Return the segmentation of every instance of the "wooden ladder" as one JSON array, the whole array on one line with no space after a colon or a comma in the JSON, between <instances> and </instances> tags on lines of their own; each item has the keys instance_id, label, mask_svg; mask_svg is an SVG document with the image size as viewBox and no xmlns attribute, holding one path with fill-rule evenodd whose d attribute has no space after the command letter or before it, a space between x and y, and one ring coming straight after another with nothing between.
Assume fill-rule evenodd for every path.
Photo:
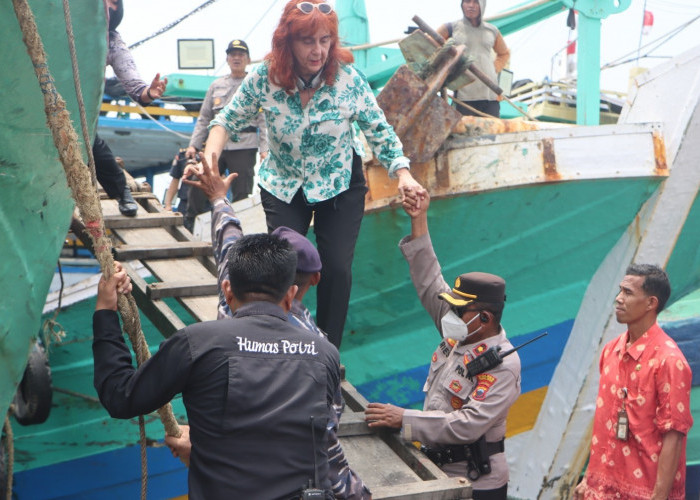
<instances>
[{"instance_id":1,"label":"wooden ladder","mask_svg":"<svg viewBox=\"0 0 700 500\"><path fill-rule=\"evenodd\" d=\"M216 265L210 243L195 240L190 232L184 228L182 215L164 211L156 196L150 193L132 192L139 206L137 217L124 217L119 212L117 202L103 195L101 201L106 227L111 233L114 244L115 258L123 263L133 282L133 295L140 309L166 338L184 327L184 323L163 299L173 297L198 321L216 320L218 300ZM348 381L343 380L342 389L346 404L339 431L341 444L351 466L371 489L375 500L384 499L418 500L427 498L435 500L471 499L471 485L466 479L448 477L412 445L407 444L394 432L370 430L364 420L364 410L368 402ZM128 261L140 260L156 281L148 284ZM234 205L234 209L239 208L240 202ZM241 223L246 227L246 217Z\"/></svg>"}]
</instances>

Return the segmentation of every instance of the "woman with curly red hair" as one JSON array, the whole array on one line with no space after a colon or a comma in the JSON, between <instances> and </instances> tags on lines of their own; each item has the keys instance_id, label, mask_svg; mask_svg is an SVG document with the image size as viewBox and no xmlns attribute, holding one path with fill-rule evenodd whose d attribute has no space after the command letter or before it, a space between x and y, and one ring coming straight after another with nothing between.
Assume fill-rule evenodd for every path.
<instances>
[{"instance_id":1,"label":"woman with curly red hair","mask_svg":"<svg viewBox=\"0 0 700 500\"><path fill-rule=\"evenodd\" d=\"M331 342L340 347L350 297L352 260L363 214L366 188L361 159L357 152L362 150L352 123L359 125L378 160L388 169L390 175L399 177L399 192L414 191L421 197L426 191L411 177L408 159L403 155L401 143L379 107L366 78L351 65L353 58L349 51L340 47L338 32L338 18L331 5L320 0L291 0L286 4L272 41L272 50L263 63L250 72L231 101L212 121L205 151L208 160L214 152L218 156L228 136L237 141L237 134L248 126L261 108L265 113L270 153L263 161L259 171L261 196L269 232L282 225L306 235L313 216L316 240L323 268L317 294L317 325L327 332Z\"/></svg>"}]
</instances>

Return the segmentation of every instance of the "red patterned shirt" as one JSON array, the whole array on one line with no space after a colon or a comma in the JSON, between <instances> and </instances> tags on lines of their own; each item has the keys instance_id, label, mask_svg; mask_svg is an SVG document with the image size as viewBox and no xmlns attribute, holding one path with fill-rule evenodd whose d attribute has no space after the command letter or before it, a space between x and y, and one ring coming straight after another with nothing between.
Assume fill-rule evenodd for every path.
<instances>
[{"instance_id":1,"label":"red patterned shirt","mask_svg":"<svg viewBox=\"0 0 700 500\"><path fill-rule=\"evenodd\" d=\"M691 370L684 356L675 343L656 323L631 346L626 346L629 336L626 332L605 346L600 358L600 379L591 446L590 459L586 476L588 490L583 497L587 499L647 499L651 497L657 476L658 462L664 434L672 429L684 434L680 459L669 496L671 500L685 498L686 436L693 422L690 410ZM624 407L629 419L629 432L626 440L617 439L618 412Z\"/></svg>"}]
</instances>

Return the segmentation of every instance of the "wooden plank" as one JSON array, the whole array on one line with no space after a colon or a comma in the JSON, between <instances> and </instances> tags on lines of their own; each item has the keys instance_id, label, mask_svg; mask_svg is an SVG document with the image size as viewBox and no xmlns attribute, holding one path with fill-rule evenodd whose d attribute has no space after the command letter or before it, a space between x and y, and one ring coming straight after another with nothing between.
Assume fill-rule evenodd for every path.
<instances>
[{"instance_id":1,"label":"wooden plank","mask_svg":"<svg viewBox=\"0 0 700 500\"><path fill-rule=\"evenodd\" d=\"M347 407L354 412L363 412L366 407L368 402L356 388L346 380L341 381L341 391Z\"/></svg>"},{"instance_id":2,"label":"wooden plank","mask_svg":"<svg viewBox=\"0 0 700 500\"><path fill-rule=\"evenodd\" d=\"M137 228L164 227L164 226L183 225L183 219L181 214L169 213L139 213L134 217L128 217L120 215L105 215L104 219L105 225L108 229Z\"/></svg>"},{"instance_id":3,"label":"wooden plank","mask_svg":"<svg viewBox=\"0 0 700 500\"><path fill-rule=\"evenodd\" d=\"M396 456L388 445L374 435L357 436L347 439L341 439L341 445L346 456L353 469L363 480L372 491L376 487L421 482L421 478L407 465L401 461L396 459Z\"/></svg>"},{"instance_id":4,"label":"wooden plank","mask_svg":"<svg viewBox=\"0 0 700 500\"><path fill-rule=\"evenodd\" d=\"M156 106L147 106L142 108L134 105L125 105L102 103L100 110L106 112L113 112L131 114L131 113L140 114L145 110L151 115L156 116L180 116L197 118L199 114L197 111L191 111L180 109L163 108Z\"/></svg>"},{"instance_id":5,"label":"wooden plank","mask_svg":"<svg viewBox=\"0 0 700 500\"><path fill-rule=\"evenodd\" d=\"M418 482L401 484L371 488L373 500L455 500L468 499L472 498L472 488L467 479L463 478L447 477L447 478Z\"/></svg>"},{"instance_id":6,"label":"wooden plank","mask_svg":"<svg viewBox=\"0 0 700 500\"><path fill-rule=\"evenodd\" d=\"M216 278L206 282L196 281L188 281L166 282L153 283L149 284L147 289L149 298L153 300L168 297L186 297L208 295L218 296L218 287Z\"/></svg>"},{"instance_id":7,"label":"wooden plank","mask_svg":"<svg viewBox=\"0 0 700 500\"><path fill-rule=\"evenodd\" d=\"M193 236L192 233L183 226L170 226L164 229L177 241L196 241ZM211 256L201 256L197 259L209 270L212 275L217 275L217 271L215 259ZM158 200L150 199L145 202L146 211L151 212L159 212L164 209Z\"/></svg>"},{"instance_id":8,"label":"wooden plank","mask_svg":"<svg viewBox=\"0 0 700 500\"><path fill-rule=\"evenodd\" d=\"M364 419L364 412L356 412L350 411L346 408L342 415L340 422L338 433L338 437L346 437L364 435L369 435L374 433L368 426Z\"/></svg>"},{"instance_id":9,"label":"wooden plank","mask_svg":"<svg viewBox=\"0 0 700 500\"><path fill-rule=\"evenodd\" d=\"M423 480L429 480L445 476L443 472L431 461L416 448L401 439L398 433L384 429L370 431L379 435L403 461L409 465ZM359 432L361 428L358 420L363 419L363 414L368 402L353 385L344 379L341 383L341 391L346 404L346 409L341 420L341 433L343 420L347 418L349 428L348 433Z\"/></svg>"},{"instance_id":10,"label":"wooden plank","mask_svg":"<svg viewBox=\"0 0 700 500\"><path fill-rule=\"evenodd\" d=\"M152 199L157 201L158 197L149 191L133 191L132 189L131 194L135 200L139 200L137 201ZM99 193L100 197L100 201L107 200L111 200L108 194L101 190Z\"/></svg>"},{"instance_id":11,"label":"wooden plank","mask_svg":"<svg viewBox=\"0 0 700 500\"><path fill-rule=\"evenodd\" d=\"M198 256L203 255L213 255L212 246L208 242L194 241L183 241L166 244L158 244L142 246L132 245L126 245L115 248L115 258L122 260L137 260L154 259Z\"/></svg>"},{"instance_id":12,"label":"wooden plank","mask_svg":"<svg viewBox=\"0 0 700 500\"><path fill-rule=\"evenodd\" d=\"M435 478L425 479L413 469L410 463L405 462L398 458L393 449L376 434L370 435L341 438L341 445L348 461L353 470L361 477L371 490L375 500L384 499L402 500L433 499L443 500L454 499L466 499L471 498L471 486L468 480L464 478L450 478L439 470Z\"/></svg>"}]
</instances>

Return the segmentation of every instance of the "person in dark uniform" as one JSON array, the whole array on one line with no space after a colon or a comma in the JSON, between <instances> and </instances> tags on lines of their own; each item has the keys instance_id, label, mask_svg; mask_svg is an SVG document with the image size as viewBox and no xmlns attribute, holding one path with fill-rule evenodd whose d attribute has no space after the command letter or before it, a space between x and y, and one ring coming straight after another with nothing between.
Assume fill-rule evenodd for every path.
<instances>
[{"instance_id":1,"label":"person in dark uniform","mask_svg":"<svg viewBox=\"0 0 700 500\"><path fill-rule=\"evenodd\" d=\"M162 97L165 91L167 83L167 77L160 81L160 74L156 74L155 78L149 83L145 82L140 76L130 52L117 29L123 17L123 0L107 0L108 14L108 38L109 44L106 64L112 68L124 90L133 101L145 106ZM126 216L136 216L138 207L126 182L126 178L123 169L119 165L110 147L99 135L95 134L93 145L93 154L97 180L110 198L118 201L119 212Z\"/></svg>"},{"instance_id":2,"label":"person in dark uniform","mask_svg":"<svg viewBox=\"0 0 700 500\"><path fill-rule=\"evenodd\" d=\"M293 284L297 260L296 253L289 243L273 235L255 234L239 238L229 252L229 278L221 284L234 316L230 320L202 322L188 326L162 343L158 352L138 369L133 368L130 351L124 341L116 312L118 292L128 292L131 287L128 277L117 263L115 275L108 281L101 279L93 322L94 384L103 405L114 418L128 418L152 412L181 392L188 415L192 448L189 473L189 499L299 499L304 487L318 477L320 484L314 484L329 499L333 498L328 473L328 446L326 429L336 387L340 380L339 354L334 346L291 324L287 316L298 287Z\"/></svg>"}]
</instances>

